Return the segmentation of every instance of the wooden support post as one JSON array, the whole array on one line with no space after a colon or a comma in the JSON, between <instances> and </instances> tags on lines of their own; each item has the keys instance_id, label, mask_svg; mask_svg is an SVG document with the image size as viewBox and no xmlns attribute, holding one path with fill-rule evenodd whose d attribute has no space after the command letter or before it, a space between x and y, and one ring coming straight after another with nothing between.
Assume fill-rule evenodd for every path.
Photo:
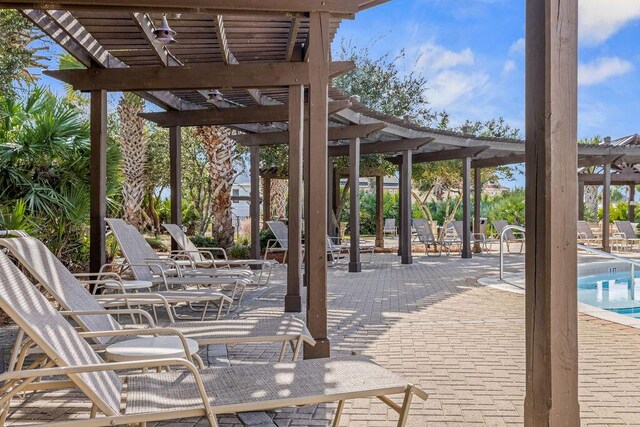
<instances>
[{"instance_id":1,"label":"wooden support post","mask_svg":"<svg viewBox=\"0 0 640 427\"><path fill-rule=\"evenodd\" d=\"M602 238L603 250L607 252L611 251L610 242L610 204L611 196L610 198L611 190L611 168L610 164L605 164L604 167L603 198L603 208L602 231Z\"/></svg>"},{"instance_id":2,"label":"wooden support post","mask_svg":"<svg viewBox=\"0 0 640 427\"><path fill-rule=\"evenodd\" d=\"M171 223L182 227L182 169L181 146L181 126L169 127L169 151L170 173L170 189ZM173 238L171 244L172 250L178 250L179 246Z\"/></svg>"},{"instance_id":3,"label":"wooden support post","mask_svg":"<svg viewBox=\"0 0 640 427\"><path fill-rule=\"evenodd\" d=\"M526 395L524 409L524 426L580 426L580 417L578 398L577 264L577 180L575 172L577 166L577 39L578 0L526 0L526 7L526 234Z\"/></svg>"},{"instance_id":4,"label":"wooden support post","mask_svg":"<svg viewBox=\"0 0 640 427\"><path fill-rule=\"evenodd\" d=\"M580 220L584 220L584 213L585 201L584 197L585 185L583 182L579 182L578 185L578 219Z\"/></svg>"},{"instance_id":5,"label":"wooden support post","mask_svg":"<svg viewBox=\"0 0 640 427\"><path fill-rule=\"evenodd\" d=\"M350 164L350 178L352 183L350 195L350 253L349 272L361 272L360 251L360 246L359 242L360 238L360 200L359 193L360 171L360 139L357 138L350 141L349 151L350 150L349 160Z\"/></svg>"},{"instance_id":6,"label":"wooden support post","mask_svg":"<svg viewBox=\"0 0 640 427\"><path fill-rule=\"evenodd\" d=\"M310 222L309 223L310 200L310 163L310 148L309 143L310 139L309 134L309 122L305 121L303 124L303 176L304 189L303 194L303 221L304 243L304 263L303 286L308 288L308 278L309 252L308 241Z\"/></svg>"},{"instance_id":7,"label":"wooden support post","mask_svg":"<svg viewBox=\"0 0 640 427\"><path fill-rule=\"evenodd\" d=\"M340 203L341 190L340 183L340 177L334 167L333 172L333 176L332 181L333 185L332 194L332 208L334 216L336 222L336 226L338 230L338 235L340 228L340 218L337 218L337 213L338 207Z\"/></svg>"},{"instance_id":8,"label":"wooden support post","mask_svg":"<svg viewBox=\"0 0 640 427\"><path fill-rule=\"evenodd\" d=\"M384 180L384 175L376 176L376 240L375 245L380 248L384 248Z\"/></svg>"},{"instance_id":9,"label":"wooden support post","mask_svg":"<svg viewBox=\"0 0 640 427\"><path fill-rule=\"evenodd\" d=\"M333 238L338 237L339 233L338 228L334 219L334 211L333 202L335 198L333 191L335 190L334 181L335 177L334 168L333 158L329 156L328 160L327 183L328 194L327 203L327 219L328 235Z\"/></svg>"},{"instance_id":10,"label":"wooden support post","mask_svg":"<svg viewBox=\"0 0 640 427\"><path fill-rule=\"evenodd\" d=\"M309 217L304 220L313 226L308 226L307 244L308 262L306 266L308 284L307 295L307 327L317 343L314 347L304 344L304 358L321 358L330 356L330 345L327 335L327 230L326 226L328 135L328 97L330 41L329 29L331 17L327 12L311 12L309 19L309 68L310 72L309 83L309 159L313 159L309 163Z\"/></svg>"},{"instance_id":11,"label":"wooden support post","mask_svg":"<svg viewBox=\"0 0 640 427\"><path fill-rule=\"evenodd\" d=\"M263 180L263 205L262 203L263 209L263 229L267 227L266 222L271 220L271 177L264 177Z\"/></svg>"},{"instance_id":12,"label":"wooden support post","mask_svg":"<svg viewBox=\"0 0 640 427\"><path fill-rule=\"evenodd\" d=\"M635 222L635 184L634 186L633 184L629 186L629 195L628 214L628 221L633 222Z\"/></svg>"},{"instance_id":13,"label":"wooden support post","mask_svg":"<svg viewBox=\"0 0 640 427\"><path fill-rule=\"evenodd\" d=\"M106 160L107 144L107 92L102 90L91 91L90 122L91 149L90 158L91 169L90 174L90 272L98 272L106 262L106 228L105 224L106 208L106 180L107 164Z\"/></svg>"},{"instance_id":14,"label":"wooden support post","mask_svg":"<svg viewBox=\"0 0 640 427\"><path fill-rule=\"evenodd\" d=\"M301 294L302 274L302 245L301 241L302 235L302 178L304 133L303 114L304 87L300 86L289 86L289 126L290 136L289 149L288 230L287 293L285 297L285 312L302 312Z\"/></svg>"},{"instance_id":15,"label":"wooden support post","mask_svg":"<svg viewBox=\"0 0 640 427\"><path fill-rule=\"evenodd\" d=\"M482 187L481 172L481 168L477 167L474 170L474 214L473 233L481 233L481 207ZM476 253L481 253L482 250L479 239L475 238L474 241L474 246L473 251Z\"/></svg>"},{"instance_id":16,"label":"wooden support post","mask_svg":"<svg viewBox=\"0 0 640 427\"><path fill-rule=\"evenodd\" d=\"M251 239L251 258L256 259L260 258L260 203L259 180L259 147L250 147L250 199Z\"/></svg>"},{"instance_id":17,"label":"wooden support post","mask_svg":"<svg viewBox=\"0 0 640 427\"><path fill-rule=\"evenodd\" d=\"M467 259L472 258L471 243L471 233L470 196L471 192L470 181L471 161L471 157L462 158L462 199L463 221L462 251L462 258Z\"/></svg>"},{"instance_id":18,"label":"wooden support post","mask_svg":"<svg viewBox=\"0 0 640 427\"><path fill-rule=\"evenodd\" d=\"M402 185L400 199L401 199L402 213L400 222L401 224L401 239L402 243L401 264L412 264L412 248L411 237L412 224L411 193L412 171L412 150L405 150L402 155Z\"/></svg>"},{"instance_id":19,"label":"wooden support post","mask_svg":"<svg viewBox=\"0 0 640 427\"><path fill-rule=\"evenodd\" d=\"M398 189L399 193L398 202L398 215L397 230L398 246L398 250L397 255L400 256L403 254L402 241L402 229L403 207L403 200L402 196L403 192L403 171L402 162L399 165L399 172Z\"/></svg>"}]
</instances>

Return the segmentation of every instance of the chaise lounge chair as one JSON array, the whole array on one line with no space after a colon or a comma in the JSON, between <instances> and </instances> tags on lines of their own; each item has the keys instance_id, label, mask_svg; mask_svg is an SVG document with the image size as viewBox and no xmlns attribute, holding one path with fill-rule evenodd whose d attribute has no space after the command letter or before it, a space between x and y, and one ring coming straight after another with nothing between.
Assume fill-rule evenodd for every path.
<instances>
[{"instance_id":1,"label":"chaise lounge chair","mask_svg":"<svg viewBox=\"0 0 640 427\"><path fill-rule=\"evenodd\" d=\"M131 273L135 280L151 282L155 285L162 286L167 290L173 287L179 287L187 291L187 286L204 287L215 287L219 289L229 291L232 299L238 298L237 305L240 305L246 286L252 282L245 277L221 276L217 269L195 269L183 270L174 260L161 258L148 244L142 235L137 232L133 232L132 228L121 219L108 219L106 220L114 234L126 261L125 265L116 264L102 266L101 273L114 266Z\"/></svg>"},{"instance_id":2,"label":"chaise lounge chair","mask_svg":"<svg viewBox=\"0 0 640 427\"><path fill-rule=\"evenodd\" d=\"M520 245L519 253L522 253L524 249L524 241L525 243L524 235L519 231L517 236L513 229L507 229L504 236L504 240L506 244L508 252L512 253L511 248L511 244L519 243ZM494 220L493 223L494 228L496 229L498 241L500 240L500 236L505 228L509 226L508 221L498 220Z\"/></svg>"},{"instance_id":3,"label":"chaise lounge chair","mask_svg":"<svg viewBox=\"0 0 640 427\"><path fill-rule=\"evenodd\" d=\"M437 252L439 257L442 255L443 248L449 256L450 252L450 245L442 241L435 238L430 224L425 218L412 218L413 226L416 231L418 242L419 242L425 245L425 251L428 257L429 255L429 247L432 245Z\"/></svg>"},{"instance_id":4,"label":"chaise lounge chair","mask_svg":"<svg viewBox=\"0 0 640 427\"><path fill-rule=\"evenodd\" d=\"M486 252L488 251L487 240L486 235L482 233L471 233L471 242L470 240L471 245L479 244L482 251ZM453 221L453 226L456 233L458 237L461 241L463 240L464 226L463 221Z\"/></svg>"},{"instance_id":5,"label":"chaise lounge chair","mask_svg":"<svg viewBox=\"0 0 640 427\"><path fill-rule=\"evenodd\" d=\"M178 256L186 256L190 263L192 268L206 268L210 267L219 268L243 267L254 266L260 267L257 283L266 285L269 281L273 266L277 264L275 260L254 259L247 259L229 260L225 249L217 247L199 248L195 245L178 225L174 224L163 224L163 226L181 249L172 253ZM262 278L265 267L268 271L266 279L262 284ZM221 255L223 259L216 259L216 254Z\"/></svg>"},{"instance_id":6,"label":"chaise lounge chair","mask_svg":"<svg viewBox=\"0 0 640 427\"><path fill-rule=\"evenodd\" d=\"M195 417L206 417L211 426L217 426L217 414L265 410L339 401L338 409L334 425L338 425L345 399L377 397L399 413L398 427L406 425L411 401L414 395L426 400L427 394L397 375L366 359L352 358L320 359L271 365L255 365L199 370L191 363L182 359L166 359L129 362L105 363L78 333L4 254L0 254L0 306L41 350L49 358L42 368L8 372L0 375L3 395L0 401L0 424L4 424L9 414L11 399L19 393L27 391L73 388L78 388L93 404L90 418L71 421L46 423L49 427L70 426L109 426L117 424L143 424L148 422ZM115 371L164 367L168 366L184 368L166 372L119 376ZM390 400L389 395L404 395L403 404L399 405ZM99 411L105 416L96 417Z\"/></svg>"},{"instance_id":7,"label":"chaise lounge chair","mask_svg":"<svg viewBox=\"0 0 640 427\"><path fill-rule=\"evenodd\" d=\"M106 310L87 289L77 280L43 243L34 238L17 238L13 239L0 239L0 245L6 248L27 270L63 309L74 313L73 318L85 332L111 331L120 331L126 328L110 316L110 310ZM280 361L284 357L286 345L290 344L294 352L293 358L297 358L302 342L316 345L303 321L291 316L279 316L277 317L249 318L234 320L202 321L196 322L181 321L177 322L171 321L160 324L161 327L179 331L187 337L196 340L199 345L268 342L282 343ZM96 339L96 343L105 346L113 342L113 338L101 337ZM131 302L137 305L142 303L140 294L136 294ZM157 299L150 302L158 304Z\"/></svg>"},{"instance_id":8,"label":"chaise lounge chair","mask_svg":"<svg viewBox=\"0 0 640 427\"><path fill-rule=\"evenodd\" d=\"M577 223L578 243L583 244L588 246L595 245L600 245L600 239L596 238L590 226L586 221L578 220Z\"/></svg>"},{"instance_id":9,"label":"chaise lounge chair","mask_svg":"<svg viewBox=\"0 0 640 427\"><path fill-rule=\"evenodd\" d=\"M614 221L614 222L619 233L618 237L624 244L628 250L633 250L635 245L640 246L640 238L637 237L636 231L630 221Z\"/></svg>"}]
</instances>

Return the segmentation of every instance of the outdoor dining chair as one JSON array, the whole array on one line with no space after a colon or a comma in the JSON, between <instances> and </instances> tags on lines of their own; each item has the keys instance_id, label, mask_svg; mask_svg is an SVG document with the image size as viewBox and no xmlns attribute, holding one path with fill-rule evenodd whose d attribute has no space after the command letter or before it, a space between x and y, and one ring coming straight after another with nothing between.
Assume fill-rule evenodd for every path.
<instances>
[{"instance_id":1,"label":"outdoor dining chair","mask_svg":"<svg viewBox=\"0 0 640 427\"><path fill-rule=\"evenodd\" d=\"M338 425L345 400L377 397L401 414L397 426L406 426L412 396L427 399L427 394L401 377L364 358L328 358L270 365L249 365L226 368L198 369L189 361L182 359L161 359L126 362L105 363L84 338L46 299L25 276L4 254L0 254L0 307L44 354L49 359L38 369L29 369L7 372L0 376L3 385L0 403L0 424L4 425L10 412L10 402L18 393L56 388L78 388L92 403L91 418L65 422L67 426L109 426L117 424L144 424L148 422L195 417L206 417L211 426L218 426L216 414L256 411L333 402L339 402L334 425ZM170 367L176 368L169 371L119 376L117 372L126 370ZM404 395L401 406L390 399L391 395ZM96 417L98 411L105 416Z\"/></svg>"}]
</instances>

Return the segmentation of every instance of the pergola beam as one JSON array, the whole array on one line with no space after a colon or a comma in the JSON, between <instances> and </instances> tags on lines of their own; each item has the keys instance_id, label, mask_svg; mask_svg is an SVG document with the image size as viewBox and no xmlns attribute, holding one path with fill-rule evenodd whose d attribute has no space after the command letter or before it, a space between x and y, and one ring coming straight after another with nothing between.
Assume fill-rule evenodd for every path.
<instances>
[{"instance_id":1,"label":"pergola beam","mask_svg":"<svg viewBox=\"0 0 640 427\"><path fill-rule=\"evenodd\" d=\"M609 156L595 156L585 157L579 158L578 163L578 168L583 168L608 164L613 164L619 160L624 156L618 155L613 155Z\"/></svg>"},{"instance_id":2,"label":"pergola beam","mask_svg":"<svg viewBox=\"0 0 640 427\"><path fill-rule=\"evenodd\" d=\"M186 126L234 125L241 124L275 122L284 122L288 120L289 109L289 105L284 104L280 105L256 106L237 108L228 108L162 112L146 113L140 113L139 116L155 123L162 127ZM335 101L329 103L329 114L350 107L351 103L347 100ZM305 103L305 119L308 120L309 114L309 106Z\"/></svg>"},{"instance_id":3,"label":"pergola beam","mask_svg":"<svg viewBox=\"0 0 640 427\"><path fill-rule=\"evenodd\" d=\"M525 163L525 154L510 154L512 155L496 157L477 159L472 160L471 167L474 168L483 168L503 166L514 164Z\"/></svg>"},{"instance_id":4,"label":"pergola beam","mask_svg":"<svg viewBox=\"0 0 640 427\"><path fill-rule=\"evenodd\" d=\"M472 158L489 149L489 146L480 146L476 147L469 147L454 149L449 149L431 152L417 153L413 154L412 159L412 163L420 163L442 161L468 158L466 157ZM392 163L397 164L403 163L401 157L392 157L387 159Z\"/></svg>"},{"instance_id":5,"label":"pergola beam","mask_svg":"<svg viewBox=\"0 0 640 427\"><path fill-rule=\"evenodd\" d=\"M434 141L434 138L426 137L428 138L413 138L388 141L380 141L369 143L362 143L360 146L360 155L400 152L408 150L414 150ZM344 144L342 145L329 147L329 155L332 157L349 156L350 144Z\"/></svg>"},{"instance_id":6,"label":"pergola beam","mask_svg":"<svg viewBox=\"0 0 640 427\"><path fill-rule=\"evenodd\" d=\"M131 12L171 12L180 13L221 14L301 14L306 15L310 12L327 12L337 14L354 15L360 10L360 0L271 0L249 1L225 0L184 0L180 1L170 0L103 0L87 2L86 0L62 0L54 2L46 0L12 0L0 2L0 8L27 9L50 9Z\"/></svg>"},{"instance_id":7,"label":"pergola beam","mask_svg":"<svg viewBox=\"0 0 640 427\"><path fill-rule=\"evenodd\" d=\"M163 66L76 70L48 70L43 73L69 84L77 90L85 91L96 90L119 91L180 90L189 90L216 87L251 88L260 87L277 87L309 83L309 63L247 63L231 65L214 64L174 67ZM334 77L351 71L355 66L352 61L330 62L330 77Z\"/></svg>"},{"instance_id":8,"label":"pergola beam","mask_svg":"<svg viewBox=\"0 0 640 427\"><path fill-rule=\"evenodd\" d=\"M379 123L364 125L356 125L337 127L332 127L328 128L328 141L360 138L364 138L373 133L383 129L386 125ZM289 131L273 132L252 134L235 135L231 137L238 143L245 146L260 146L284 144L288 143L289 139Z\"/></svg>"}]
</instances>

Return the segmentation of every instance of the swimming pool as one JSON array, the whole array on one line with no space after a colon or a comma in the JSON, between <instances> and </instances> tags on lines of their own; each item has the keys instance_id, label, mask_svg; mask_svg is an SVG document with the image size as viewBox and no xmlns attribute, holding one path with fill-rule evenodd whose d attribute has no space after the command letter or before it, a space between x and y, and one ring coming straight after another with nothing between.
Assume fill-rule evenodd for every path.
<instances>
[{"instance_id":1,"label":"swimming pool","mask_svg":"<svg viewBox=\"0 0 640 427\"><path fill-rule=\"evenodd\" d=\"M604 263L592 263L579 267L578 294L578 300L583 303L634 318L640 318L640 269L635 273L633 288L630 284L631 278L630 264L602 262Z\"/></svg>"}]
</instances>

